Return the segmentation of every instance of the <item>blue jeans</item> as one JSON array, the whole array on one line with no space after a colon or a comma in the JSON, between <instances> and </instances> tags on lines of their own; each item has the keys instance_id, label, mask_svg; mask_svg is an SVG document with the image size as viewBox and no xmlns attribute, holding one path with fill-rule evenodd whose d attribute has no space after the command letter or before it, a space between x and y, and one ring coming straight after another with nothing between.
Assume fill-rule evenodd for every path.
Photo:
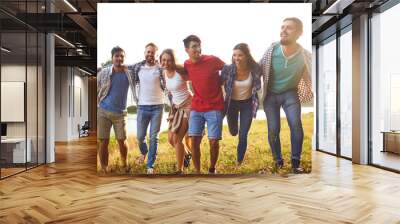
<instances>
[{"instance_id":1,"label":"blue jeans","mask_svg":"<svg viewBox=\"0 0 400 224\"><path fill-rule=\"evenodd\" d=\"M193 110L191 110L189 120L189 126L188 135L191 136L203 136L205 125L207 122L208 138L211 139L220 140L222 137L222 125L223 113L224 112L215 110L204 112L200 112Z\"/></svg>"},{"instance_id":2,"label":"blue jeans","mask_svg":"<svg viewBox=\"0 0 400 224\"><path fill-rule=\"evenodd\" d=\"M158 136L160 129L162 119L163 109L163 105L139 105L137 112L137 139L141 153L145 156L148 152L147 168L153 168L157 153L158 141ZM147 133L147 129L149 125L150 122L150 148L148 149L145 139Z\"/></svg>"},{"instance_id":3,"label":"blue jeans","mask_svg":"<svg viewBox=\"0 0 400 224\"><path fill-rule=\"evenodd\" d=\"M252 111L252 99L236 101L237 100L231 100L227 113L227 118L229 130L231 135L235 136L239 133L239 142L237 148L237 160L240 164L243 160L247 149L247 138L248 134L252 121L253 112ZM240 116L240 120L238 123L239 115ZM240 121L240 126L237 126Z\"/></svg>"},{"instance_id":4,"label":"blue jeans","mask_svg":"<svg viewBox=\"0 0 400 224\"><path fill-rule=\"evenodd\" d=\"M263 103L268 125L268 139L275 162L279 164L283 164L281 149L280 135L280 108L282 107L286 115L290 130L291 134L291 153L292 167L297 168L300 163L304 134L301 119L301 106L296 89L279 94L275 94L270 92L269 91Z\"/></svg>"}]
</instances>

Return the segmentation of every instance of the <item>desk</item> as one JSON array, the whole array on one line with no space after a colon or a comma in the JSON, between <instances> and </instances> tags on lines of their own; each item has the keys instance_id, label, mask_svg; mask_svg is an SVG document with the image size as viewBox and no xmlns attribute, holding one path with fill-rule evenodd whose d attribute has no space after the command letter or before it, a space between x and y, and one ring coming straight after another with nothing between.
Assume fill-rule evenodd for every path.
<instances>
[{"instance_id":1,"label":"desk","mask_svg":"<svg viewBox=\"0 0 400 224\"><path fill-rule=\"evenodd\" d=\"M383 133L383 148L382 152L390 152L398 154L400 154L400 131L384 131L380 133Z\"/></svg>"},{"instance_id":2,"label":"desk","mask_svg":"<svg viewBox=\"0 0 400 224\"><path fill-rule=\"evenodd\" d=\"M28 143L25 152L25 138L8 138L4 139L1 139L1 159L5 160L5 163L20 163L31 162L31 148L32 142L30 138L26 138Z\"/></svg>"}]
</instances>

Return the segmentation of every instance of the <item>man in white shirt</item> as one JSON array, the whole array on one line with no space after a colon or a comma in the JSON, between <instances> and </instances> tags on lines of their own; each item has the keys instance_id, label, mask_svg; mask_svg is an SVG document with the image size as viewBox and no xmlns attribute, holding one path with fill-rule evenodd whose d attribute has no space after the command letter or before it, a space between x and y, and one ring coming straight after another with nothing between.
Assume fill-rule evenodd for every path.
<instances>
[{"instance_id":1,"label":"man in white shirt","mask_svg":"<svg viewBox=\"0 0 400 224\"><path fill-rule=\"evenodd\" d=\"M155 59L158 48L154 43L150 43L145 46L145 53L144 51L145 60L138 63L132 66L128 66L129 70L132 70L134 81L136 84L136 90L133 95L137 105L137 139L141 155L139 158L139 162L144 162L146 156L148 153L147 168L147 174L154 174L154 163L156 159L158 144L158 136L161 124L163 111L163 99L165 87L165 80L162 74L162 70ZM147 131L149 124L150 126L150 143L148 148L145 140Z\"/></svg>"}]
</instances>

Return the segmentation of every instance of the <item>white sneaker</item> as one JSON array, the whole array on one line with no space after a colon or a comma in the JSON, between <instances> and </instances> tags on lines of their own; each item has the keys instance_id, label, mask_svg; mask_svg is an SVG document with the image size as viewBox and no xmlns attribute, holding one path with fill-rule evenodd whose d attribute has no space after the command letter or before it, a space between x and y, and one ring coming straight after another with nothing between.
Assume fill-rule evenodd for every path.
<instances>
[{"instance_id":1,"label":"white sneaker","mask_svg":"<svg viewBox=\"0 0 400 224\"><path fill-rule=\"evenodd\" d=\"M154 169L152 168L147 168L147 174L154 174Z\"/></svg>"},{"instance_id":2,"label":"white sneaker","mask_svg":"<svg viewBox=\"0 0 400 224\"><path fill-rule=\"evenodd\" d=\"M235 163L235 167L236 169L240 169L241 166L243 162L240 162L236 161Z\"/></svg>"}]
</instances>

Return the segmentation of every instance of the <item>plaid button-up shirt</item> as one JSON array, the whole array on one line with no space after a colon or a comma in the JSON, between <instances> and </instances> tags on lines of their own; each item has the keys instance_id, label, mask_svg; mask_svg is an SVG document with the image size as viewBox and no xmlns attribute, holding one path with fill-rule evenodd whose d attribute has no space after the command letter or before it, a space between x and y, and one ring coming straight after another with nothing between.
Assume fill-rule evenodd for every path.
<instances>
[{"instance_id":1,"label":"plaid button-up shirt","mask_svg":"<svg viewBox=\"0 0 400 224\"><path fill-rule=\"evenodd\" d=\"M303 55L305 63L304 69L302 73L302 76L297 86L298 96L301 103L305 103L310 102L313 98L312 86L311 77L311 53L306 50L302 47L301 52L302 56ZM264 100L268 91L268 82L272 73L272 54L274 47L280 43L275 41L267 50L260 61L260 65L262 69L263 82L262 95L262 101Z\"/></svg>"},{"instance_id":2,"label":"plaid button-up shirt","mask_svg":"<svg viewBox=\"0 0 400 224\"><path fill-rule=\"evenodd\" d=\"M222 82L224 85L225 95L224 104L224 115L226 114L229 109L229 105L230 105L233 87L234 82L236 78L237 72L235 63L230 65L225 65L221 71L221 78ZM257 67L252 69L250 73L251 73L252 79L252 105L253 117L256 117L259 101L258 97L257 92L261 87L261 82L260 77L261 69L257 66Z\"/></svg>"},{"instance_id":3,"label":"plaid button-up shirt","mask_svg":"<svg viewBox=\"0 0 400 224\"><path fill-rule=\"evenodd\" d=\"M145 60L142 61L137 63L133 65L129 65L128 68L129 71L131 71L133 77L133 81L135 86L135 91L133 91L133 98L135 101L137 106L138 104L138 95L140 87L139 73L141 68L141 67L145 65ZM166 87L166 83L165 78L163 75L162 68L157 65L158 67L160 78L160 84L162 91L164 91L165 95Z\"/></svg>"}]
</instances>

